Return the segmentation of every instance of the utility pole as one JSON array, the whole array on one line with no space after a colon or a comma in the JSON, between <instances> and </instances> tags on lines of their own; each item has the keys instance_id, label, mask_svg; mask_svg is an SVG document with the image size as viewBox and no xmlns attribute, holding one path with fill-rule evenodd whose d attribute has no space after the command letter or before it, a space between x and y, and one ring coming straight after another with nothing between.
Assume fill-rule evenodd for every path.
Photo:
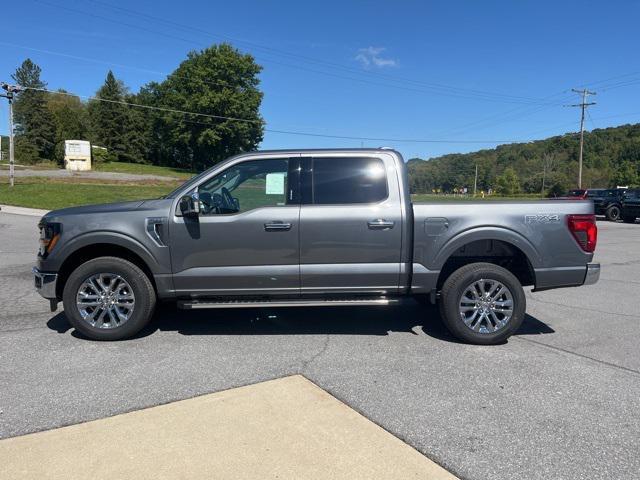
<instances>
[{"instance_id":1,"label":"utility pole","mask_svg":"<svg viewBox=\"0 0 640 480\"><path fill-rule=\"evenodd\" d=\"M583 155L584 133L584 127L585 111L586 107L597 104L594 102L587 103L586 100L589 95L596 95L596 93L583 88L582 90L572 89L572 91L581 95L582 95L582 102L578 104L568 105L574 107L581 107L580 138L579 161L578 184L578 188L582 188L582 175Z\"/></svg>"},{"instance_id":2,"label":"utility pole","mask_svg":"<svg viewBox=\"0 0 640 480\"><path fill-rule=\"evenodd\" d=\"M6 83L2 83L1 88L8 93L0 95L0 97L8 98L9 110L9 131L10 135L9 150L9 170L10 186L14 187L14 178L15 174L14 169L15 164L14 153L14 140L13 117L13 102L14 94L20 91L20 87L14 85L10 85Z\"/></svg>"},{"instance_id":3,"label":"utility pole","mask_svg":"<svg viewBox=\"0 0 640 480\"><path fill-rule=\"evenodd\" d=\"M474 188L473 194L474 198L476 196L477 188L478 170L478 165L476 162L475 169Z\"/></svg>"}]
</instances>

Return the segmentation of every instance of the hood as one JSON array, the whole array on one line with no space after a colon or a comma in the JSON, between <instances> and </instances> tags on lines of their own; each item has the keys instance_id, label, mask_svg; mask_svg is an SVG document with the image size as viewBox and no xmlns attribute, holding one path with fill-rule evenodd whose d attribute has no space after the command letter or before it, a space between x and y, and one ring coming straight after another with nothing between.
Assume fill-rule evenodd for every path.
<instances>
[{"instance_id":1,"label":"hood","mask_svg":"<svg viewBox=\"0 0 640 480\"><path fill-rule=\"evenodd\" d=\"M88 215L100 213L113 213L136 210L146 201L142 200L135 200L137 201L120 202L116 203L104 204L89 205L65 208L48 212L43 218L44 221L49 218L73 215Z\"/></svg>"}]
</instances>

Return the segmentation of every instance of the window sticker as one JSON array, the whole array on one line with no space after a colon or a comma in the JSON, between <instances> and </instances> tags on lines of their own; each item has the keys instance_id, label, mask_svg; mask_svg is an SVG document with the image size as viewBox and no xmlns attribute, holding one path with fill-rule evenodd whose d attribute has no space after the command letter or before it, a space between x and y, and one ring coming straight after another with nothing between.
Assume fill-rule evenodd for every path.
<instances>
[{"instance_id":1,"label":"window sticker","mask_svg":"<svg viewBox=\"0 0 640 480\"><path fill-rule=\"evenodd\" d=\"M285 192L285 172L278 172L276 173L268 173L266 176L266 189L265 193L268 195L283 195Z\"/></svg>"}]
</instances>

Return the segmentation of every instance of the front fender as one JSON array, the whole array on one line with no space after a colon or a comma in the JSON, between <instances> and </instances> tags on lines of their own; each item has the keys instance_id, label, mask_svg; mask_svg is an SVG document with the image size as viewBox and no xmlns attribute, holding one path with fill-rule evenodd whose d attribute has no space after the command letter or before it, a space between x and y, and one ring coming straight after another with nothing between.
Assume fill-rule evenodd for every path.
<instances>
[{"instance_id":1,"label":"front fender","mask_svg":"<svg viewBox=\"0 0 640 480\"><path fill-rule=\"evenodd\" d=\"M134 253L143 260L153 274L170 273L170 265L167 251L166 254L167 258L159 258L146 246L138 240L130 236L120 232L110 231L94 231L81 234L58 244L61 250L55 249L46 259L42 261L42 270L56 272L68 258L76 252L85 247L100 244L104 244L113 245L127 249Z\"/></svg>"}]
</instances>

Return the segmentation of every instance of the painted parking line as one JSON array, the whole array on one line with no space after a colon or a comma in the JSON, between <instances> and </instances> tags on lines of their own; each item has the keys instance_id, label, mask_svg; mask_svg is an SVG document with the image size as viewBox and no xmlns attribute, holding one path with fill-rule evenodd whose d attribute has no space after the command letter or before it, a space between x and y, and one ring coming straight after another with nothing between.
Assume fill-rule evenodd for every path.
<instances>
[{"instance_id":1,"label":"painted parking line","mask_svg":"<svg viewBox=\"0 0 640 480\"><path fill-rule=\"evenodd\" d=\"M89 422L0 441L3 476L14 479L113 479L118 478L155 479L199 478L286 479L455 479L453 475L300 375L296 375L207 395Z\"/></svg>"}]
</instances>

